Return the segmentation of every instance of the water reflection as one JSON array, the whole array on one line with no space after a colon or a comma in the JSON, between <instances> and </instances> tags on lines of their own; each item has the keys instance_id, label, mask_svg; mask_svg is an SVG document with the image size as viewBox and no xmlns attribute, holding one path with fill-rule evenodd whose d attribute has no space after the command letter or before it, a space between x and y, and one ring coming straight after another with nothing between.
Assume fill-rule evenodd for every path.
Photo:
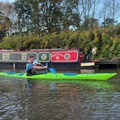
<instances>
[{"instance_id":1,"label":"water reflection","mask_svg":"<svg viewBox=\"0 0 120 120\"><path fill-rule=\"evenodd\" d=\"M27 90L31 90L33 88L33 84L29 82L31 81L27 80L26 87Z\"/></svg>"},{"instance_id":2,"label":"water reflection","mask_svg":"<svg viewBox=\"0 0 120 120\"><path fill-rule=\"evenodd\" d=\"M35 101L33 101L29 100L33 103L29 104L29 109L31 109L31 104L32 106L32 107L37 113L35 114L38 116L37 112L42 116L41 119L47 119L51 118L51 120L58 119L63 119L65 118L69 120L70 119L85 119L87 120L88 118L92 120L95 119L107 119L111 120L117 118L118 120L120 113L119 115L120 105L120 94L119 92L115 92L116 90L114 85L111 85L111 83L105 84L105 82L98 83L89 85L91 83L87 83L87 82L83 84L82 82L73 83L68 83L68 80L67 82L57 81L51 84L51 82L49 81L39 81L33 80L35 81L31 81L34 85L35 86L33 90L34 96L32 93L31 98L35 98L36 97ZM55 94L53 94L54 86L55 88ZM37 106L38 107L37 109L33 106ZM42 115L46 113L47 114L46 116ZM35 117L34 114L30 117ZM34 92L37 91L41 91L37 93ZM101 84L100 86L97 84ZM103 84L104 86L104 87L102 86ZM52 91L51 89L52 87ZM42 107L42 111L41 109ZM40 110L40 114L39 112Z\"/></svg>"},{"instance_id":3,"label":"water reflection","mask_svg":"<svg viewBox=\"0 0 120 120\"><path fill-rule=\"evenodd\" d=\"M50 86L50 90L52 91L56 91L57 90L56 85L56 83L51 83Z\"/></svg>"},{"instance_id":4,"label":"water reflection","mask_svg":"<svg viewBox=\"0 0 120 120\"><path fill-rule=\"evenodd\" d=\"M120 118L120 78L119 69L118 71L118 75L111 79L107 81L80 81L64 80L60 81L56 80L57 81L49 80L27 80L7 79L0 79L0 120L89 120L119 120ZM98 71L101 72L107 72L105 71ZM91 71L94 72L99 72L97 71Z\"/></svg>"}]
</instances>

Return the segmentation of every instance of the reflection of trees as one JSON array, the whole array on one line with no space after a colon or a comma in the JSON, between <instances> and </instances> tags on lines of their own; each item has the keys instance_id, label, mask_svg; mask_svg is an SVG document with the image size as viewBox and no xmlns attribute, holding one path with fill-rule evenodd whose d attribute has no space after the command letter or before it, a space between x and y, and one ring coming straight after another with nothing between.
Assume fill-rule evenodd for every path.
<instances>
[{"instance_id":1,"label":"reflection of trees","mask_svg":"<svg viewBox=\"0 0 120 120\"><path fill-rule=\"evenodd\" d=\"M103 86L106 82L101 82L101 83L97 81L95 85L94 81L87 82L83 81L83 82L70 83L70 81L65 83L59 82L61 81L54 82L56 86L56 91L51 91L50 89L50 85L52 81L33 80L29 80L29 84L33 85L30 91L25 88L26 81L9 81L5 83L4 82L0 82L0 109L4 110L4 111L3 115L10 114L7 119L11 116L14 118L15 116L21 119L37 119L41 120L46 119L44 120L51 119L49 120L59 119L63 120L70 119L92 119L95 117L102 119L104 118L117 117L120 110L120 103L119 84L118 84L111 86L110 84L106 84L107 85L103 87L99 87L99 85Z\"/></svg>"}]
</instances>

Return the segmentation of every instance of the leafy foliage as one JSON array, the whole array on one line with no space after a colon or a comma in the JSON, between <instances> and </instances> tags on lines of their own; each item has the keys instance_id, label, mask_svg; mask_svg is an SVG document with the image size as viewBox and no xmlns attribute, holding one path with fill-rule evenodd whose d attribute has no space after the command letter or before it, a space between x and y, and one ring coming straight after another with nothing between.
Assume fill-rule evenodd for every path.
<instances>
[{"instance_id":1,"label":"leafy foliage","mask_svg":"<svg viewBox=\"0 0 120 120\"><path fill-rule=\"evenodd\" d=\"M9 17L10 13L11 14L13 7L12 5L8 3L4 4L5 3L0 2L0 40L2 40L2 38L6 35L6 31L9 30L10 26L11 28L12 23L10 18Z\"/></svg>"},{"instance_id":2,"label":"leafy foliage","mask_svg":"<svg viewBox=\"0 0 120 120\"><path fill-rule=\"evenodd\" d=\"M97 7L100 3L99 0L71 0L17 0L12 4L5 3L0 3L0 38L1 42L0 44L0 48L5 49L23 50L36 49L46 49L61 48L65 49L76 48L83 48L85 52L90 51L93 47L97 47L97 55L94 57L101 57L108 58L112 56L120 56L120 24L115 25L115 15L117 7L114 7L117 3L112 4L107 5L106 1L104 5L104 10L103 8L104 16L102 26L99 25L99 19L96 19ZM113 9L112 14L108 19L106 15L109 9L105 9L108 5L112 9L109 5L113 5ZM14 37L12 33L5 37L7 30L8 34L13 28L14 32L15 30Z\"/></svg>"},{"instance_id":3,"label":"leafy foliage","mask_svg":"<svg viewBox=\"0 0 120 120\"><path fill-rule=\"evenodd\" d=\"M24 50L35 49L43 49L62 48L66 49L75 48L83 48L85 52L90 51L91 51L92 47L96 46L98 48L96 57L101 57L108 58L111 56L115 57L116 56L120 56L120 47L119 42L120 44L120 37L118 33L117 35L117 30L120 30L117 27L112 29L112 31L108 28L95 29L86 31L74 30L76 31L67 30L69 31L62 32L59 34L58 34L55 32L51 34L44 34L42 38L38 35L22 35L24 36L19 35L10 37L5 37L0 45L1 48L6 49ZM115 31L115 34L111 34L112 32L114 33Z\"/></svg>"}]
</instances>

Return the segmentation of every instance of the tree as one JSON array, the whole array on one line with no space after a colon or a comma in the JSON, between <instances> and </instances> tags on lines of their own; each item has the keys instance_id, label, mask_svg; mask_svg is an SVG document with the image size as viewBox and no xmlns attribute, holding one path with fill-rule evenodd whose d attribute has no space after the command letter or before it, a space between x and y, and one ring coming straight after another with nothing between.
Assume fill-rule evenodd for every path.
<instances>
[{"instance_id":1,"label":"tree","mask_svg":"<svg viewBox=\"0 0 120 120\"><path fill-rule=\"evenodd\" d=\"M110 0L110 5L112 14L112 18L114 22L115 21L115 17L117 12L118 12L118 7L119 3L118 0Z\"/></svg>"},{"instance_id":2,"label":"tree","mask_svg":"<svg viewBox=\"0 0 120 120\"><path fill-rule=\"evenodd\" d=\"M79 28L80 27L80 23L81 19L79 15L79 7L78 9L79 5L78 7L79 3L79 0L62 0L62 15L63 13L62 18L62 28L64 31L69 29L69 27L74 27Z\"/></svg>"},{"instance_id":3,"label":"tree","mask_svg":"<svg viewBox=\"0 0 120 120\"><path fill-rule=\"evenodd\" d=\"M61 7L60 2L61 4L61 0L57 0L56 2L52 0L45 0L45 1L43 0L43 2L41 2L41 23L42 31L49 33L49 34L53 32L60 32L61 30L61 25L62 27L61 22L63 17L62 16Z\"/></svg>"},{"instance_id":4,"label":"tree","mask_svg":"<svg viewBox=\"0 0 120 120\"><path fill-rule=\"evenodd\" d=\"M12 13L13 8L12 4L8 3L0 3L0 40L6 35L6 31L8 31L12 25L12 22L10 18L10 14Z\"/></svg>"},{"instance_id":5,"label":"tree","mask_svg":"<svg viewBox=\"0 0 120 120\"><path fill-rule=\"evenodd\" d=\"M15 7L16 13L18 17L16 24L16 25L20 32L29 30L34 34L36 34L40 36L44 33L48 33L50 34L54 32L60 33L62 31L67 30L71 27L79 27L80 21L78 12L76 8L77 8L78 4L78 0L39 0L35 1L31 0L18 0L14 3Z\"/></svg>"},{"instance_id":6,"label":"tree","mask_svg":"<svg viewBox=\"0 0 120 120\"><path fill-rule=\"evenodd\" d=\"M111 24L113 25L116 21L115 19L116 19L117 14L119 10L118 7L119 9L119 4L118 0L103 0L103 6L102 10L103 16L103 23L101 24L105 25L106 28L106 25Z\"/></svg>"},{"instance_id":7,"label":"tree","mask_svg":"<svg viewBox=\"0 0 120 120\"><path fill-rule=\"evenodd\" d=\"M97 19L93 18L87 18L83 23L81 27L85 30L93 29L94 28L98 28L99 24Z\"/></svg>"},{"instance_id":8,"label":"tree","mask_svg":"<svg viewBox=\"0 0 120 120\"><path fill-rule=\"evenodd\" d=\"M29 5L26 0L18 0L14 2L14 7L16 12L17 18L17 19L14 25L14 28L19 30L20 33L25 32L28 34L28 32L32 29L31 14L32 11L30 3Z\"/></svg>"},{"instance_id":9,"label":"tree","mask_svg":"<svg viewBox=\"0 0 120 120\"><path fill-rule=\"evenodd\" d=\"M94 23L95 25L97 20L96 15L97 11L100 1L98 0L80 0L79 4L80 12L79 12L81 16L81 18L83 22L82 23L82 27L85 27L82 29L87 30L89 29L87 28L93 28L94 27Z\"/></svg>"},{"instance_id":10,"label":"tree","mask_svg":"<svg viewBox=\"0 0 120 120\"><path fill-rule=\"evenodd\" d=\"M105 27L109 27L109 26L114 24L112 23L116 23L115 22L113 19L109 18L108 18L101 24Z\"/></svg>"}]
</instances>

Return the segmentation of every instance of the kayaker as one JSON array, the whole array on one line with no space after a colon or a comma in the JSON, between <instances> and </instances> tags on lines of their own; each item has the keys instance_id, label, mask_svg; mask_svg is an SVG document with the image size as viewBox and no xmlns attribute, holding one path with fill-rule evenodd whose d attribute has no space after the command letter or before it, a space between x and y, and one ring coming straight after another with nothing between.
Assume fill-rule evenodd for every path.
<instances>
[{"instance_id":1,"label":"kayaker","mask_svg":"<svg viewBox=\"0 0 120 120\"><path fill-rule=\"evenodd\" d=\"M28 61L28 63L27 63L25 68L28 76L31 75L33 75L43 73L43 69L45 74L47 71L47 66L38 66L37 64L33 64L34 60L34 56L29 56Z\"/></svg>"}]
</instances>

